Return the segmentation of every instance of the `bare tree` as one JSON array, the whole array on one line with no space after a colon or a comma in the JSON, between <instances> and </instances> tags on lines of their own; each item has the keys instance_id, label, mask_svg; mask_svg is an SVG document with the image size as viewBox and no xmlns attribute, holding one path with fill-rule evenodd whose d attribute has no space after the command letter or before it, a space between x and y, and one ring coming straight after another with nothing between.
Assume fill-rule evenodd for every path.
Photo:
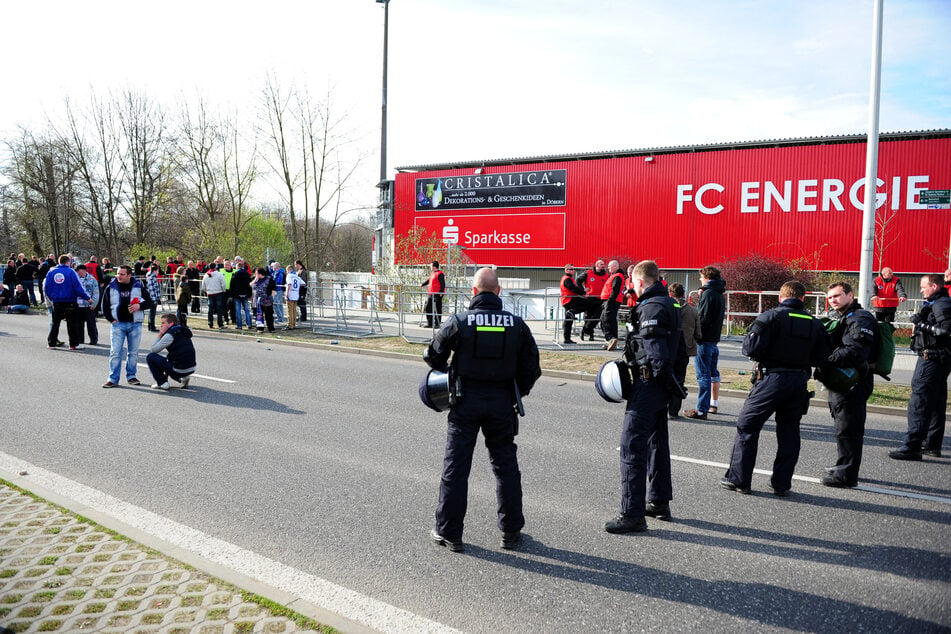
<instances>
[{"instance_id":1,"label":"bare tree","mask_svg":"<svg viewBox=\"0 0 951 634\"><path fill-rule=\"evenodd\" d=\"M229 126L225 131L221 148L222 154L222 179L224 190L222 195L224 212L227 216L232 240L231 255L239 254L241 247L241 237L249 222L258 214L250 209L251 191L257 177L257 147L255 143L246 143L241 137L236 120L232 119Z\"/></svg>"},{"instance_id":2,"label":"bare tree","mask_svg":"<svg viewBox=\"0 0 951 634\"><path fill-rule=\"evenodd\" d=\"M291 152L289 137L293 132L291 127L293 120L288 111L292 91L286 94L272 74L267 75L262 96L265 114L266 133L273 153L266 153L265 159L273 171L282 179L282 195L287 205L292 234L291 239L295 250L299 250L300 246L298 237L297 212L295 205L295 193L299 185L300 168L295 165Z\"/></svg>"},{"instance_id":3,"label":"bare tree","mask_svg":"<svg viewBox=\"0 0 951 634\"><path fill-rule=\"evenodd\" d=\"M169 157L169 140L166 136L166 116L163 110L144 94L134 92L130 89L124 92L116 104L117 113L122 133L121 165L125 191L123 206L129 218L135 243L147 243L150 230L164 195L171 183L172 175Z\"/></svg>"},{"instance_id":4,"label":"bare tree","mask_svg":"<svg viewBox=\"0 0 951 634\"><path fill-rule=\"evenodd\" d=\"M79 220L94 253L115 258L120 256L122 249L120 239L123 229L118 217L122 196L122 185L119 142L115 110L111 102L102 102L93 93L87 110L78 113L67 98L65 102L66 118L65 126L57 135L77 168L79 199Z\"/></svg>"},{"instance_id":5,"label":"bare tree","mask_svg":"<svg viewBox=\"0 0 951 634\"><path fill-rule=\"evenodd\" d=\"M896 210L889 210L888 205L884 203L880 208L876 210L875 219L875 230L873 248L874 259L877 264L876 270L880 271L884 264L886 253L889 247L899 239L900 235L900 231L894 231L889 228L896 216Z\"/></svg>"},{"instance_id":6,"label":"bare tree","mask_svg":"<svg viewBox=\"0 0 951 634\"><path fill-rule=\"evenodd\" d=\"M46 243L57 254L67 251L73 237L73 227L76 216L74 182L77 169L63 145L53 134L38 138L31 132L22 129L21 139L6 143L12 159L6 170L6 174L15 185L14 191L20 194L21 222L30 235L34 252L38 254L47 251L42 245Z\"/></svg>"}]
</instances>

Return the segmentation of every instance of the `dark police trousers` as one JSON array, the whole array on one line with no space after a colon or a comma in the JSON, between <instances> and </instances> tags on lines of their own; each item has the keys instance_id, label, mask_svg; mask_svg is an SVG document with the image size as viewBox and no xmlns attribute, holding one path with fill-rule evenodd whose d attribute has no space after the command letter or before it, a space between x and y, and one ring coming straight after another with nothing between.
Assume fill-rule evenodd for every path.
<instances>
[{"instance_id":1,"label":"dark police trousers","mask_svg":"<svg viewBox=\"0 0 951 634\"><path fill-rule=\"evenodd\" d=\"M653 502L669 502L672 498L671 474L667 416L668 392L655 382L638 378L634 383L627 405L622 429L620 449L621 493L621 514L634 517L644 517L647 497Z\"/></svg>"},{"instance_id":2,"label":"dark police trousers","mask_svg":"<svg viewBox=\"0 0 951 634\"><path fill-rule=\"evenodd\" d=\"M808 375L805 371L767 371L766 375L753 386L738 416L736 433L730 466L725 477L741 488L750 488L757 455L759 435L767 419L775 412L777 441L778 445L771 480L772 487L778 491L790 490L792 477L800 452L800 423L808 397L807 387Z\"/></svg>"},{"instance_id":3,"label":"dark police trousers","mask_svg":"<svg viewBox=\"0 0 951 634\"><path fill-rule=\"evenodd\" d=\"M438 502L435 513L437 532L445 538L455 541L462 539L467 503L468 481L474 449L480 428L484 435L492 469L497 481L498 526L502 532L518 532L524 527L520 473L517 461L517 446L514 442L516 427L516 414L513 408L513 395L510 381L498 387L476 386L469 382L461 399L449 412L447 442Z\"/></svg>"},{"instance_id":4,"label":"dark police trousers","mask_svg":"<svg viewBox=\"0 0 951 634\"><path fill-rule=\"evenodd\" d=\"M919 357L916 364L911 383L912 391L908 407L908 435L906 445L914 449L940 450L944 437L947 400L947 380L951 371L951 357L945 355L943 363Z\"/></svg>"},{"instance_id":5,"label":"dark police trousers","mask_svg":"<svg viewBox=\"0 0 951 634\"><path fill-rule=\"evenodd\" d=\"M857 483L862 458L864 434L867 414L866 409L867 401L873 390L873 376L869 371L850 392L844 393L828 390L828 406L834 420L838 456L835 471L829 475L851 485Z\"/></svg>"}]
</instances>

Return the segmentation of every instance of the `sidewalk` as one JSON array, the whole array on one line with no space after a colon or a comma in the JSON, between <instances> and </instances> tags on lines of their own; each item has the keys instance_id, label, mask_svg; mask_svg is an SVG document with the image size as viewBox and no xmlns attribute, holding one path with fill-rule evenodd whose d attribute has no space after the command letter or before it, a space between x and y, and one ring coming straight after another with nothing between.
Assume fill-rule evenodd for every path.
<instances>
[{"instance_id":1,"label":"sidewalk","mask_svg":"<svg viewBox=\"0 0 951 634\"><path fill-rule=\"evenodd\" d=\"M38 500L0 481L0 631L23 632L142 632L224 634L235 632L264 632L268 633L334 631L306 618L277 615L271 610L284 611L274 603L266 607L250 599L255 596L80 518L45 501Z\"/></svg>"}]
</instances>

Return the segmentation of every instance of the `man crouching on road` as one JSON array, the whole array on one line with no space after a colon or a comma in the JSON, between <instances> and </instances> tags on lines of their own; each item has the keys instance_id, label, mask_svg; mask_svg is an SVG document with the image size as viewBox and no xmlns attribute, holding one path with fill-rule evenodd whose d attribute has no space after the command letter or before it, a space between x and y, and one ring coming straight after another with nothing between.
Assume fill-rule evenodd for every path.
<instances>
[{"instance_id":1,"label":"man crouching on road","mask_svg":"<svg viewBox=\"0 0 951 634\"><path fill-rule=\"evenodd\" d=\"M538 349L530 330L521 318L503 310L498 279L494 269L484 268L478 271L473 280L473 298L468 311L455 315L444 323L425 352L424 359L431 368L444 371L450 368L455 400L448 415L448 435L432 540L454 552L464 551L462 539L467 502L467 483L478 433L481 427L497 484L498 525L502 533L501 548L514 549L519 545L524 524L521 483L514 437L518 434L516 406L520 394L527 395L541 374Z\"/></svg>"},{"instance_id":2,"label":"man crouching on road","mask_svg":"<svg viewBox=\"0 0 951 634\"><path fill-rule=\"evenodd\" d=\"M185 326L179 326L177 316L173 313L169 313L162 316L158 339L151 345L151 352L147 356L147 364L156 382L152 385L152 389L163 390L169 390L169 378L180 382L182 390L188 387L190 376L197 369L196 355L192 340L192 332ZM167 357L160 354L161 350L167 350Z\"/></svg>"}]
</instances>

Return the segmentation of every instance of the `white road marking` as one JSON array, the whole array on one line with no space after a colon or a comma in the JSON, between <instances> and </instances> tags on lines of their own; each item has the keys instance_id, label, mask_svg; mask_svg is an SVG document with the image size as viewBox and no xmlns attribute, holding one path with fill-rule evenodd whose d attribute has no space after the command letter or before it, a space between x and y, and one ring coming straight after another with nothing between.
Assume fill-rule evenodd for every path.
<instances>
[{"instance_id":1,"label":"white road marking","mask_svg":"<svg viewBox=\"0 0 951 634\"><path fill-rule=\"evenodd\" d=\"M216 382L234 384L236 383L236 381L222 378L209 376L196 373L192 373L191 377L195 378L199 378ZM144 368L148 368L147 363L137 363L137 367Z\"/></svg>"},{"instance_id":2,"label":"white road marking","mask_svg":"<svg viewBox=\"0 0 951 634\"><path fill-rule=\"evenodd\" d=\"M875 487L861 484L853 489L858 490L900 497L923 500L945 504L951 504L951 498L939 496L909 492L899 490L880 487ZM671 460L675 460L683 462L706 466L717 467L725 470L729 468L728 464L679 456L671 455ZM792 479L816 484L820 484L820 479L816 477L804 476L794 474ZM754 473L767 476L772 475L772 472L764 469L754 469Z\"/></svg>"},{"instance_id":3,"label":"white road marking","mask_svg":"<svg viewBox=\"0 0 951 634\"><path fill-rule=\"evenodd\" d=\"M456 633L455 629L285 565L113 497L102 492L6 454L0 451L0 471L15 474L26 471L30 482L95 510L175 546L196 554L208 560L356 622L382 632L437 632ZM18 480L27 489L30 484ZM19 482L11 476L10 481Z\"/></svg>"}]
</instances>

